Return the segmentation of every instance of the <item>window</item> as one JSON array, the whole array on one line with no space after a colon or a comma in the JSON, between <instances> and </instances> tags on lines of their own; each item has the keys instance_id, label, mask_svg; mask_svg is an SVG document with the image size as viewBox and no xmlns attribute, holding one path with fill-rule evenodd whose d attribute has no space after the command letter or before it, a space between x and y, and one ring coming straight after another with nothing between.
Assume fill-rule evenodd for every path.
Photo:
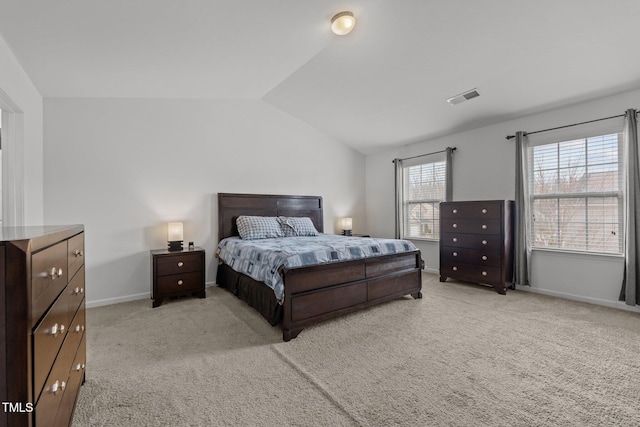
<instances>
[{"instance_id":1,"label":"window","mask_svg":"<svg viewBox=\"0 0 640 427\"><path fill-rule=\"evenodd\" d=\"M614 133L605 135L534 146L530 150L529 174L531 211L533 218L531 229L531 241L534 248L556 248L568 250L622 254L622 231L623 215L621 151L622 134Z\"/></svg>"},{"instance_id":2,"label":"window","mask_svg":"<svg viewBox=\"0 0 640 427\"><path fill-rule=\"evenodd\" d=\"M402 214L402 238L411 238L438 239L440 223L439 216L439 202L446 200L447 187L446 182L447 171L445 155L427 157L427 163L419 163L413 162L402 166ZM424 157L420 160L425 161Z\"/></svg>"}]
</instances>

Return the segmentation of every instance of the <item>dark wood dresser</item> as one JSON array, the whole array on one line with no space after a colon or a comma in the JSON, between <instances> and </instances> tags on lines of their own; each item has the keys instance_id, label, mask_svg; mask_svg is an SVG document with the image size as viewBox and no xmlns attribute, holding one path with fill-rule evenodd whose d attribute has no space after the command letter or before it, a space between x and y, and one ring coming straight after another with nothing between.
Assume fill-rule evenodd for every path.
<instances>
[{"instance_id":1,"label":"dark wood dresser","mask_svg":"<svg viewBox=\"0 0 640 427\"><path fill-rule=\"evenodd\" d=\"M514 202L507 200L489 200L485 201L441 202L440 207L441 230L440 235L440 281L443 282L450 278L490 285L499 293L506 294L506 288L513 285L513 242Z\"/></svg>"},{"instance_id":2,"label":"dark wood dresser","mask_svg":"<svg viewBox=\"0 0 640 427\"><path fill-rule=\"evenodd\" d=\"M80 225L73 226L7 227L0 229L0 352L0 398L4 407L0 414L0 426L70 426L78 394L85 377L86 352L85 335L85 297L84 228Z\"/></svg>"},{"instance_id":3,"label":"dark wood dresser","mask_svg":"<svg viewBox=\"0 0 640 427\"><path fill-rule=\"evenodd\" d=\"M205 285L205 250L199 247L175 251L168 251L167 249L151 250L152 281L151 288L152 308L156 308L162 304L165 297L171 297L192 294L201 298L206 298Z\"/></svg>"}]
</instances>

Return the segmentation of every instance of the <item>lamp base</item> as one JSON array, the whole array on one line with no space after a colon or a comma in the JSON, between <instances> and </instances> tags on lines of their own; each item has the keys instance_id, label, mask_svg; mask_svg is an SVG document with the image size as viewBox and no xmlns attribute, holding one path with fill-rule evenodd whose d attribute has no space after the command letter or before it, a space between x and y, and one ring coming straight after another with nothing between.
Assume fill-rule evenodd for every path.
<instances>
[{"instance_id":1,"label":"lamp base","mask_svg":"<svg viewBox=\"0 0 640 427\"><path fill-rule=\"evenodd\" d=\"M168 244L168 251L179 251L183 250L183 241L169 241Z\"/></svg>"},{"instance_id":2,"label":"lamp base","mask_svg":"<svg viewBox=\"0 0 640 427\"><path fill-rule=\"evenodd\" d=\"M342 235L347 236L351 236L352 234L352 230L343 230Z\"/></svg>"}]
</instances>

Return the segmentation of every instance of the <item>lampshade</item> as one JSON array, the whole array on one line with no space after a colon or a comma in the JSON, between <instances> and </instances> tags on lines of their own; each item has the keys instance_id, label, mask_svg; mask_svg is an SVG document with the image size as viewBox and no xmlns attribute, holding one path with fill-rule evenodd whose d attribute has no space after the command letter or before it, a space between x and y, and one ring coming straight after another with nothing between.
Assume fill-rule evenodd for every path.
<instances>
[{"instance_id":1,"label":"lampshade","mask_svg":"<svg viewBox=\"0 0 640 427\"><path fill-rule=\"evenodd\" d=\"M331 21L331 28L333 32L337 35L345 35L351 32L355 25L355 19L352 12L346 11L334 15Z\"/></svg>"},{"instance_id":2,"label":"lampshade","mask_svg":"<svg viewBox=\"0 0 640 427\"><path fill-rule=\"evenodd\" d=\"M168 223L168 241L182 241L184 240L183 233L183 223L181 222L170 222L172 223Z\"/></svg>"},{"instance_id":3,"label":"lampshade","mask_svg":"<svg viewBox=\"0 0 640 427\"><path fill-rule=\"evenodd\" d=\"M352 230L352 218L350 217L346 217L341 219L341 229L344 230Z\"/></svg>"}]
</instances>

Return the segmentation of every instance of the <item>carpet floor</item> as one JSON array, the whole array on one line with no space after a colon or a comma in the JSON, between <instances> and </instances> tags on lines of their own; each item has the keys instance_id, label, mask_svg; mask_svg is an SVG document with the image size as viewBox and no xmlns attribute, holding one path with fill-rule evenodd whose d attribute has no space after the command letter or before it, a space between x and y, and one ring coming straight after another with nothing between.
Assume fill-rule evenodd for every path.
<instances>
[{"instance_id":1,"label":"carpet floor","mask_svg":"<svg viewBox=\"0 0 640 427\"><path fill-rule=\"evenodd\" d=\"M511 290L504 297L485 287L451 281L440 283L436 275L424 274L422 299L403 298L309 327L290 343L281 342L281 329L272 327L252 309L222 288L208 288L206 299L186 298L170 300L153 310L148 299L87 310L87 376L77 404L73 427L94 426L584 426L640 426L640 314Z\"/></svg>"}]
</instances>

